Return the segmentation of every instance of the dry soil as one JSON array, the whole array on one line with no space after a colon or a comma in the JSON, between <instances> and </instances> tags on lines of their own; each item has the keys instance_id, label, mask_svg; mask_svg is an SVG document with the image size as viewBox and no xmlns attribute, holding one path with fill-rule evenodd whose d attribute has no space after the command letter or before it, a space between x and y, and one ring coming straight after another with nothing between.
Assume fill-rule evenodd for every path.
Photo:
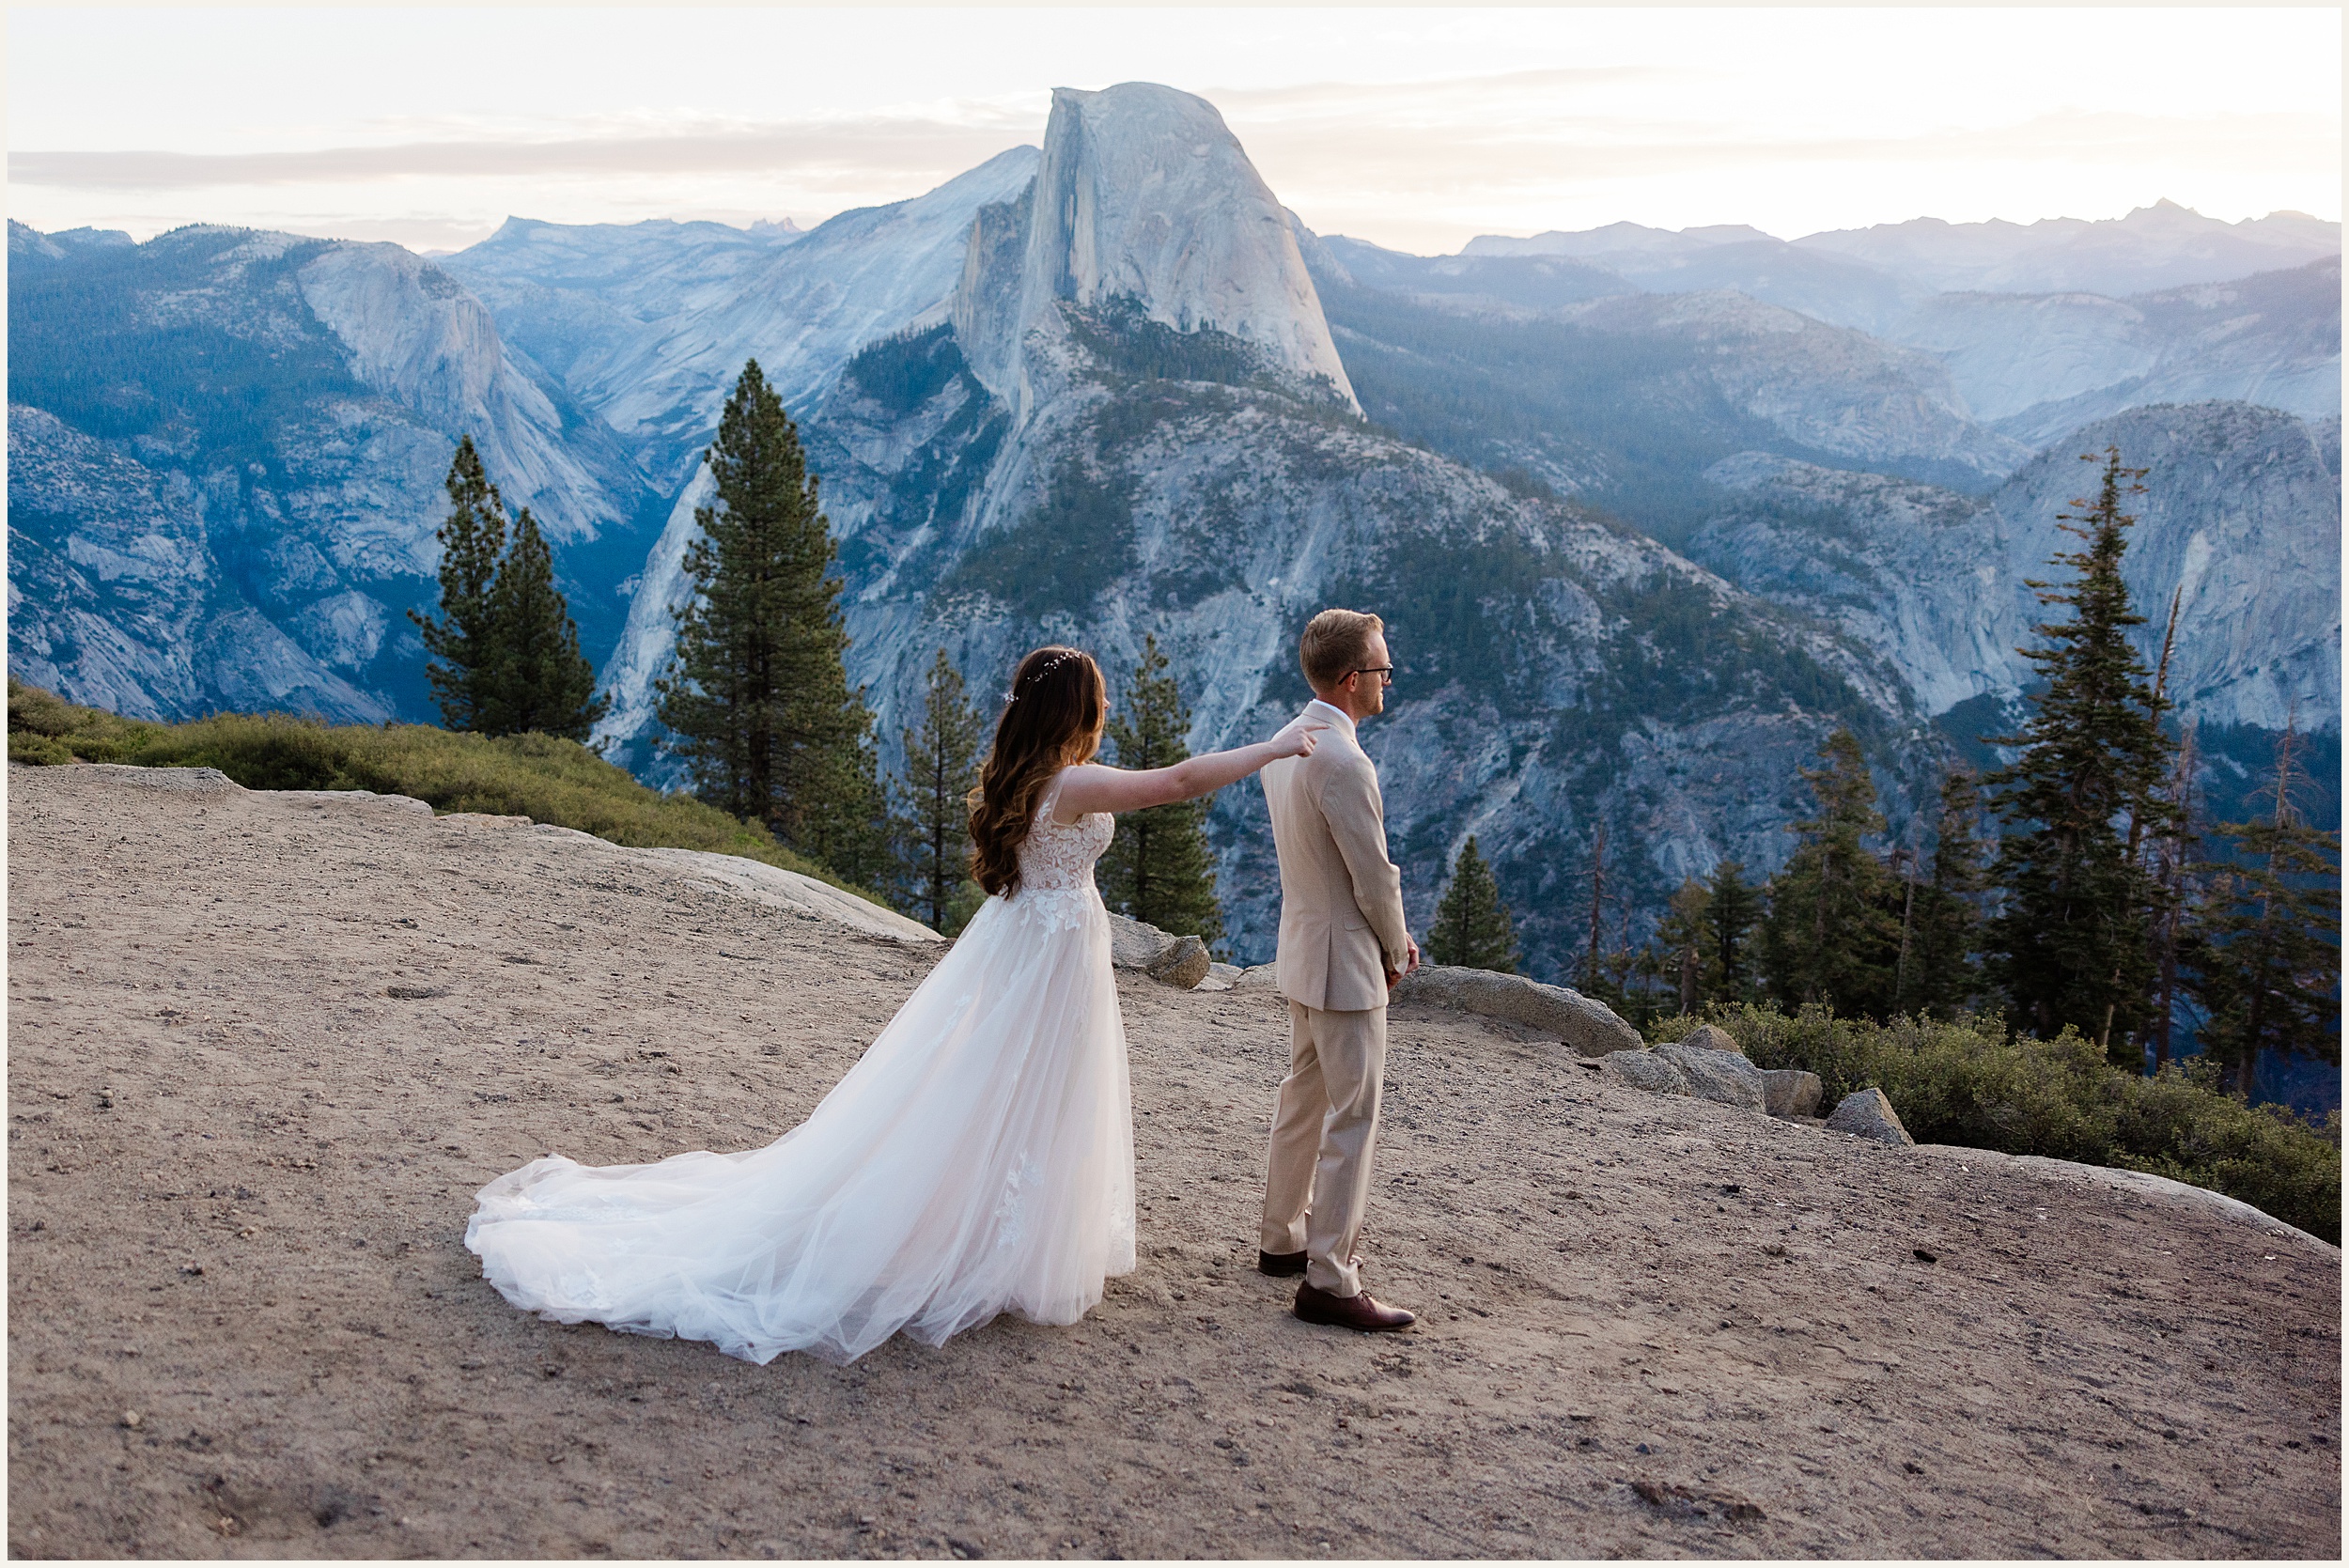
<instances>
[{"instance_id":1,"label":"dry soil","mask_svg":"<svg viewBox=\"0 0 2349 1568\"><path fill-rule=\"evenodd\" d=\"M762 1143L806 1113L936 956L725 894L687 873L522 820L432 816L374 801L152 788L81 766L9 772L9 1546L17 1556L1149 1556L1693 1555L2337 1557L2340 1546L2340 1252L2223 1220L1608 1084L1556 1046L1462 1014L1398 1012L1366 1266L1375 1292L1423 1314L1408 1337L1359 1337L1287 1316L1288 1287L1252 1269L1263 1139L1285 1053L1282 1005L1259 987L1200 995L1121 978L1135 1071L1142 1263L1075 1328L999 1320L933 1350L895 1341L846 1369L794 1356L754 1368L704 1346L549 1325L510 1309L482 1282L460 1237L475 1187L547 1150L603 1162Z\"/></svg>"}]
</instances>

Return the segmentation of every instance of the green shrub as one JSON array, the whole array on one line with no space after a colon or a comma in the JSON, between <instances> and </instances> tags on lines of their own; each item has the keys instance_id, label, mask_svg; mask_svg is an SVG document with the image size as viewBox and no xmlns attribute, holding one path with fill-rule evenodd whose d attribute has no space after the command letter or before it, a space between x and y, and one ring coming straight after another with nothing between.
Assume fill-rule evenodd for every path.
<instances>
[{"instance_id":1,"label":"green shrub","mask_svg":"<svg viewBox=\"0 0 2349 1568\"><path fill-rule=\"evenodd\" d=\"M2336 1244L2341 1239L2341 1158L2338 1110L2319 1129L2276 1107L2252 1107L2222 1092L2198 1063L2147 1079L2108 1064L2094 1044L2067 1030L2051 1041L2009 1034L1999 1017L1899 1018L1888 1024L1837 1017L1825 1007L1806 1007L1795 1017L1766 1006L1709 1007L1706 1017L1658 1018L1649 1028L1656 1041L1677 1040L1708 1020L1729 1031L1757 1067L1806 1069L1820 1075L1828 1106L1859 1088L1880 1087L1916 1140L2147 1172L2224 1193Z\"/></svg>"},{"instance_id":2,"label":"green shrub","mask_svg":"<svg viewBox=\"0 0 2349 1568\"><path fill-rule=\"evenodd\" d=\"M8 691L9 760L50 766L77 760L160 767L212 766L249 789L363 789L422 799L440 812L518 815L577 830L629 846L692 848L738 855L819 878L869 898L873 896L779 844L762 825L744 822L686 795L656 792L577 743L535 734L494 738L416 724L335 725L283 715L219 714L174 725L140 721L63 702L52 693L10 680Z\"/></svg>"}]
</instances>

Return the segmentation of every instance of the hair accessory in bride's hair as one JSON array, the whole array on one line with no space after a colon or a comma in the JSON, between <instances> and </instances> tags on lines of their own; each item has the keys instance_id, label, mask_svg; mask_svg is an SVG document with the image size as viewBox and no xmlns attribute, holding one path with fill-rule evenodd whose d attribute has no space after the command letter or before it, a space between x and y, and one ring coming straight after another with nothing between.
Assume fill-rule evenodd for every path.
<instances>
[{"instance_id":1,"label":"hair accessory in bride's hair","mask_svg":"<svg viewBox=\"0 0 2349 1568\"><path fill-rule=\"evenodd\" d=\"M1053 654L1026 677L1031 682L1039 680L1076 655L1068 651L1062 651ZM1017 682L1014 688L1007 695L1007 701L1016 702L1019 697Z\"/></svg>"}]
</instances>

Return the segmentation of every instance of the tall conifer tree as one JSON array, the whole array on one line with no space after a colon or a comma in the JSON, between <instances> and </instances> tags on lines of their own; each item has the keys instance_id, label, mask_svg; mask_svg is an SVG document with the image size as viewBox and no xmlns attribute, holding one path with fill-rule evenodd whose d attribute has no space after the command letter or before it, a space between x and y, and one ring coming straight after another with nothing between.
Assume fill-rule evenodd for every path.
<instances>
[{"instance_id":1,"label":"tall conifer tree","mask_svg":"<svg viewBox=\"0 0 2349 1568\"><path fill-rule=\"evenodd\" d=\"M906 772L902 786L907 857L906 878L912 913L941 934L955 936L975 908L975 901L963 896L975 887L965 862L970 849L970 793L977 785L983 721L968 700L964 679L941 646L926 677L922 724L903 731Z\"/></svg>"},{"instance_id":2,"label":"tall conifer tree","mask_svg":"<svg viewBox=\"0 0 2349 1568\"><path fill-rule=\"evenodd\" d=\"M1428 956L1436 964L1516 973L1519 955L1511 910L1501 899L1497 883L1472 834L1463 846L1439 905L1428 942Z\"/></svg>"},{"instance_id":3,"label":"tall conifer tree","mask_svg":"<svg viewBox=\"0 0 2349 1568\"><path fill-rule=\"evenodd\" d=\"M1223 928L1213 867L1204 831L1206 802L1192 800L1119 815L1113 841L1099 863L1098 878L1105 902L1120 912L1176 935L1197 934L1211 946L1221 939ZM1153 634L1128 682L1123 707L1111 718L1107 732L1118 767L1133 769L1163 768L1187 758L1190 715Z\"/></svg>"},{"instance_id":4,"label":"tall conifer tree","mask_svg":"<svg viewBox=\"0 0 2349 1568\"><path fill-rule=\"evenodd\" d=\"M1884 1017L1890 1011L1900 931L1898 915L1892 910L1893 878L1865 842L1886 827L1864 755L1854 734L1841 728L1820 748L1826 767L1801 770L1817 801L1818 815L1795 824L1798 846L1769 889L1770 910L1765 928L1765 962L1770 991L1789 1008L1811 1002L1828 1003L1842 1014Z\"/></svg>"},{"instance_id":5,"label":"tall conifer tree","mask_svg":"<svg viewBox=\"0 0 2349 1568\"><path fill-rule=\"evenodd\" d=\"M469 435L460 439L444 483L452 509L435 535L443 547L439 571L442 619L430 619L412 609L409 613L432 659L426 673L447 729L472 731L483 729L499 657L494 585L506 543L506 513L497 489L489 479Z\"/></svg>"},{"instance_id":6,"label":"tall conifer tree","mask_svg":"<svg viewBox=\"0 0 2349 1568\"><path fill-rule=\"evenodd\" d=\"M581 654L576 627L553 581L552 554L528 507L523 508L514 521L511 542L490 597L498 646L478 727L491 735L537 733L583 742L609 706L608 699L596 697L594 666Z\"/></svg>"},{"instance_id":7,"label":"tall conifer tree","mask_svg":"<svg viewBox=\"0 0 2349 1568\"><path fill-rule=\"evenodd\" d=\"M1758 955L1754 951L1754 939L1765 913L1760 892L1744 880L1742 862L1725 860L1718 862L1707 883L1699 924L1701 967L1699 984L1703 1000L1735 1004L1760 999Z\"/></svg>"},{"instance_id":8,"label":"tall conifer tree","mask_svg":"<svg viewBox=\"0 0 2349 1568\"><path fill-rule=\"evenodd\" d=\"M1705 937L1703 923L1707 893L1704 882L1689 877L1675 890L1647 948L1641 953L1635 974L1641 989L1657 989L1679 1013L1694 1012L1707 1000L1703 983Z\"/></svg>"},{"instance_id":9,"label":"tall conifer tree","mask_svg":"<svg viewBox=\"0 0 2349 1568\"><path fill-rule=\"evenodd\" d=\"M2340 1062L2340 834L2312 829L2302 817L2294 796L2305 783L2295 755L2295 735L2290 727L2279 739L2269 812L2264 819L2219 825L2217 833L2234 842L2231 860L2204 866L2210 889L2204 913L2188 951L2192 990L2208 1013L2199 1036L2206 1053L2222 1066L2247 1101L2255 1095L2258 1055L2263 1048Z\"/></svg>"},{"instance_id":10,"label":"tall conifer tree","mask_svg":"<svg viewBox=\"0 0 2349 1568\"><path fill-rule=\"evenodd\" d=\"M1897 1007L1900 1012L1949 1017L1972 1003L1980 989L1981 902L1988 849L1980 832L1981 800L1972 774L1954 767L1946 773L1940 785L1934 825L1935 846L1925 885L1916 890L1910 942Z\"/></svg>"},{"instance_id":11,"label":"tall conifer tree","mask_svg":"<svg viewBox=\"0 0 2349 1568\"><path fill-rule=\"evenodd\" d=\"M2122 569L2126 530L2136 520L2121 507L2144 471L2124 469L2117 449L2107 450L2097 499L2060 520L2085 547L2054 557L2077 574L2068 585L2031 582L2041 602L2069 607L2071 618L2037 627L2046 645L2023 651L2046 679L2024 733L1999 742L2022 748L2015 764L1985 779L2005 827L1995 873L2003 904L1986 929L1989 978L2005 993L2015 1019L2046 1037L2071 1024L2117 1057L2133 1058L2132 1033L2149 1020L2157 889L2131 846L2134 835L2163 831L2168 807L2161 791L2171 750L2158 724L2167 706L2126 632L2145 620L2131 611Z\"/></svg>"},{"instance_id":12,"label":"tall conifer tree","mask_svg":"<svg viewBox=\"0 0 2349 1568\"><path fill-rule=\"evenodd\" d=\"M2181 963L2194 920L2199 918L2197 891L2200 869L2194 862L2193 850L2199 839L2196 779L2198 768L2197 727L2190 717L2183 726L2165 796L2168 820L2153 839L2149 871L2157 891L2153 958L2156 983L2149 1029L2153 1052L2152 1068L2158 1075L2171 1061L2176 1005L2182 977Z\"/></svg>"},{"instance_id":13,"label":"tall conifer tree","mask_svg":"<svg viewBox=\"0 0 2349 1568\"><path fill-rule=\"evenodd\" d=\"M675 662L658 685L661 721L672 733L702 799L732 814L764 822L785 842L854 881L873 883L888 877L886 811L873 757L871 712L846 676L835 546L793 423L754 360L748 362L723 411L718 438L705 455L715 483L716 502L696 511L697 535L683 559L695 597L679 611Z\"/></svg>"}]
</instances>

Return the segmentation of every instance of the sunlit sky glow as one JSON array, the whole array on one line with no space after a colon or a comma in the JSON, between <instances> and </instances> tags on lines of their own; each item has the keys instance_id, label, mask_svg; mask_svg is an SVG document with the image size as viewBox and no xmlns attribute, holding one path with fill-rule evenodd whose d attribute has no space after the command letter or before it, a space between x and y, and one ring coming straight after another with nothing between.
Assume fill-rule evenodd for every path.
<instances>
[{"instance_id":1,"label":"sunlit sky glow","mask_svg":"<svg viewBox=\"0 0 2349 1568\"><path fill-rule=\"evenodd\" d=\"M821 217L915 194L1009 147L1040 139L1051 87L1151 79L1202 94L1219 106L1274 191L1315 228L1427 254L1455 250L1475 234L1584 228L1624 219L1666 227L1741 222L1781 236L1913 218L2116 217L2164 196L2230 222L2284 209L2341 217L2341 15L2335 8L1857 9L1225 8L648 9L541 7L506 9L11 9L8 17L9 216L48 231L89 224L147 236L185 222L221 222L444 249L480 240L509 213L562 222Z\"/></svg>"}]
</instances>

